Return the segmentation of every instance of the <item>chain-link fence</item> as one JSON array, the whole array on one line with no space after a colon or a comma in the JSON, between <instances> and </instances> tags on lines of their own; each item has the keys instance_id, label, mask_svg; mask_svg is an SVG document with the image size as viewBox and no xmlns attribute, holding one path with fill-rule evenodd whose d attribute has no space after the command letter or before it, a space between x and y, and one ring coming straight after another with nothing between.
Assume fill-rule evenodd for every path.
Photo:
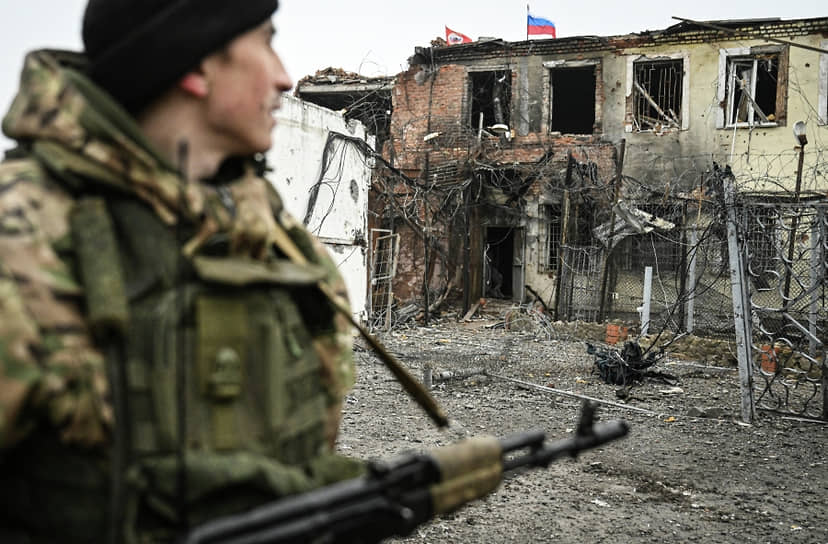
<instances>
[{"instance_id":1,"label":"chain-link fence","mask_svg":"<svg viewBox=\"0 0 828 544\"><path fill-rule=\"evenodd\" d=\"M659 228L643 228L623 234L623 238L614 244L608 263L604 247L563 247L557 312L559 319L592 321L619 320L656 334L662 330L735 338L741 327L733 301L733 285L743 283L746 326L749 362L755 407L828 420L828 380L825 355L828 342L828 304L826 300L828 240L828 204L823 197L804 202L785 194L774 198L741 193L729 209L720 198L701 199L692 208L687 200L677 199L669 205L637 203L630 207L662 220ZM735 237L742 260L730 258L728 236ZM734 217L735 228L728 228L727 217Z\"/></svg>"},{"instance_id":2,"label":"chain-link fence","mask_svg":"<svg viewBox=\"0 0 828 544\"><path fill-rule=\"evenodd\" d=\"M557 308L559 320L620 320L630 324L641 324L646 303L644 299L646 269L652 270L652 282L649 289L649 313L648 328L651 332L666 329L676 332L686 331L705 336L717 336L732 334L734 328L730 293L726 234L722 224L716 220L716 206L706 200L700 208L694 201L693 217L688 220L688 200L675 199L666 203L634 202L631 209L642 211L660 224L661 228L650 228L613 235L619 239L611 251L610 262L606 263L606 250L602 247L583 247L565 246L562 255L563 270L557 291L560 295ZM605 297L602 307L601 300L602 291Z\"/></svg>"}]
</instances>

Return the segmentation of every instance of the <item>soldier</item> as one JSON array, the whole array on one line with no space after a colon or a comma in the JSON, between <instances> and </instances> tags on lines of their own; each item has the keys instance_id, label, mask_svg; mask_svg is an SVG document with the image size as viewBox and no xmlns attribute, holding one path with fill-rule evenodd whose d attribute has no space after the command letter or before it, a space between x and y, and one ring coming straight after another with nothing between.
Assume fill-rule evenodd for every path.
<instances>
[{"instance_id":1,"label":"soldier","mask_svg":"<svg viewBox=\"0 0 828 544\"><path fill-rule=\"evenodd\" d=\"M279 0L89 0L83 20L84 54L43 50L27 55L19 91L3 121L3 132L18 143L0 166L0 542L167 542L206 519L358 474L361 464L333 454L342 398L353 383L350 327L322 291L344 297L344 284L322 246L284 210L278 195L264 178L261 153L270 148L273 114L292 83L271 45L274 29L270 19Z\"/></svg>"}]
</instances>

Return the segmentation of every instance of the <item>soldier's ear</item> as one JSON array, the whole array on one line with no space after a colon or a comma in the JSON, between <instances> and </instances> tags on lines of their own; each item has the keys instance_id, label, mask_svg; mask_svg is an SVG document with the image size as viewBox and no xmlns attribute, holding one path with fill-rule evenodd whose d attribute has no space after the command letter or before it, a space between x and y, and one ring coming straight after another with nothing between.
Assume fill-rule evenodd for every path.
<instances>
[{"instance_id":1,"label":"soldier's ear","mask_svg":"<svg viewBox=\"0 0 828 544\"><path fill-rule=\"evenodd\" d=\"M183 77L179 81L178 85L182 90L191 95L198 98L204 98L209 93L209 87L205 76L203 73L192 71L194 72L189 72Z\"/></svg>"}]
</instances>

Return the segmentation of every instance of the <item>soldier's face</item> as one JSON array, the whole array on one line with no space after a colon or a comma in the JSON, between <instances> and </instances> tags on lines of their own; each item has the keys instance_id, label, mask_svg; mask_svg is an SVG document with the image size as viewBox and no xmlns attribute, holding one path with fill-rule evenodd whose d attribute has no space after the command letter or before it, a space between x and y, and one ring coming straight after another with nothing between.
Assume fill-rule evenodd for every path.
<instances>
[{"instance_id":1,"label":"soldier's face","mask_svg":"<svg viewBox=\"0 0 828 544\"><path fill-rule=\"evenodd\" d=\"M207 85L206 108L207 122L220 147L230 155L246 155L265 151L271 147L271 132L275 125L274 113L281 106L281 93L292 88L292 82L271 44L275 31L270 20L229 42L225 49L206 58L202 66Z\"/></svg>"}]
</instances>

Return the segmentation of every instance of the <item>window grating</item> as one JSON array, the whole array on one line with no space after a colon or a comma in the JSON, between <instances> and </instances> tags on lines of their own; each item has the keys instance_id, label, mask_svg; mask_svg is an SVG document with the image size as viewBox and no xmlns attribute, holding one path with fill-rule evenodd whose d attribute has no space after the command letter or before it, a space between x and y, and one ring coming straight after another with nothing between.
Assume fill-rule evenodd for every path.
<instances>
[{"instance_id":1,"label":"window grating","mask_svg":"<svg viewBox=\"0 0 828 544\"><path fill-rule=\"evenodd\" d=\"M637 131L661 130L665 128L681 128L682 93L683 83L683 59L660 61L640 61L634 63L633 116L633 122Z\"/></svg>"}]
</instances>

